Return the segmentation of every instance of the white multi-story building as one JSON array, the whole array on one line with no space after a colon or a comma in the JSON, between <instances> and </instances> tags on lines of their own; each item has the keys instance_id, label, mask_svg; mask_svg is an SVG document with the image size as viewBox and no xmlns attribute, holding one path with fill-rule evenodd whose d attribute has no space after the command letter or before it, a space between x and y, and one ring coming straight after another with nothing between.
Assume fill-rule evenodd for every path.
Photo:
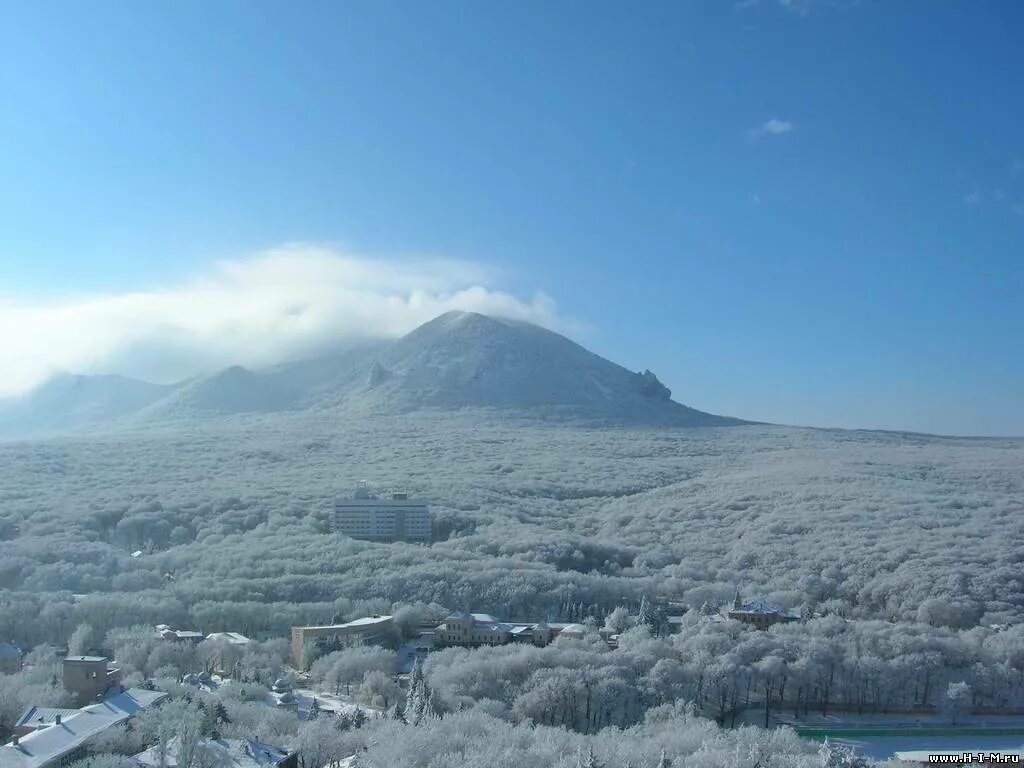
<instances>
[{"instance_id":1,"label":"white multi-story building","mask_svg":"<svg viewBox=\"0 0 1024 768\"><path fill-rule=\"evenodd\" d=\"M431 538L432 522L428 505L425 501L409 499L405 494L394 494L384 499L371 497L364 485L359 485L352 499L338 500L335 505L332 526L332 531L359 539L389 542L398 541L429 542Z\"/></svg>"}]
</instances>

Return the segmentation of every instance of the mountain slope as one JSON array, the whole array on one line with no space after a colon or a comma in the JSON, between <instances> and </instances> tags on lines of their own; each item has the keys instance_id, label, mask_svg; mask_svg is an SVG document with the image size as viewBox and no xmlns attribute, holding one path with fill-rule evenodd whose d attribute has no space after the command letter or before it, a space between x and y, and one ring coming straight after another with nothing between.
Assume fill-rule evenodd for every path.
<instances>
[{"instance_id":1,"label":"mountain slope","mask_svg":"<svg viewBox=\"0 0 1024 768\"><path fill-rule=\"evenodd\" d=\"M324 358L282 364L260 371L235 366L175 386L160 386L118 377L69 376L56 379L0 412L0 439L91 427L144 426L155 423L188 426L213 418L250 414L289 413L315 409L327 418L356 414L402 413L424 408L489 408L545 417L580 417L599 421L714 426L744 423L738 420L711 415L671 401L671 393L649 370L639 374L602 358L561 335L532 324L465 312L448 312L423 325L398 340L363 344Z\"/></svg>"},{"instance_id":2,"label":"mountain slope","mask_svg":"<svg viewBox=\"0 0 1024 768\"><path fill-rule=\"evenodd\" d=\"M471 406L522 409L552 408L591 416L704 424L738 423L682 406L670 400L671 393L651 372L634 373L589 351L561 335L535 325L466 312L449 312L419 327L383 351L375 362L374 385L346 393L348 404L363 403L406 410L422 407L458 408Z\"/></svg>"},{"instance_id":3,"label":"mountain slope","mask_svg":"<svg viewBox=\"0 0 1024 768\"><path fill-rule=\"evenodd\" d=\"M159 385L115 375L91 376L60 374L22 397L0 402L0 437L8 439L49 434L99 426L140 410L172 393L180 385Z\"/></svg>"},{"instance_id":4,"label":"mountain slope","mask_svg":"<svg viewBox=\"0 0 1024 768\"><path fill-rule=\"evenodd\" d=\"M254 413L270 413L301 410L331 398L352 387L361 376L362 369L371 364L372 357L380 349L379 345L366 345L346 350L329 357L283 364L257 371L235 366L189 382L169 396L140 411L132 422L163 421Z\"/></svg>"}]
</instances>

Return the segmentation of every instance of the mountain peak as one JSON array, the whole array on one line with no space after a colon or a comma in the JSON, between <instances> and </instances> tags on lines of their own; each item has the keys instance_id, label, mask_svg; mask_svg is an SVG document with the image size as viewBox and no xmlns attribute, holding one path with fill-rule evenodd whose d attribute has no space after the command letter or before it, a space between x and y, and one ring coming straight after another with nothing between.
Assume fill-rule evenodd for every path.
<instances>
[{"instance_id":1,"label":"mountain peak","mask_svg":"<svg viewBox=\"0 0 1024 768\"><path fill-rule=\"evenodd\" d=\"M405 410L423 407L457 408L482 407L520 410L553 409L561 413L634 420L718 424L734 422L691 409L671 401L671 393L650 370L638 374L600 357L558 333L530 323L471 312L455 311L446 313L422 325L394 343L381 356L378 362L389 374L385 381L372 373L373 391L352 397L350 401Z\"/></svg>"},{"instance_id":2,"label":"mountain peak","mask_svg":"<svg viewBox=\"0 0 1024 768\"><path fill-rule=\"evenodd\" d=\"M496 331L516 325L531 325L496 316L488 315L476 312L459 310L451 310L440 315L411 331L407 336L422 335L441 333L456 333Z\"/></svg>"},{"instance_id":3,"label":"mountain peak","mask_svg":"<svg viewBox=\"0 0 1024 768\"><path fill-rule=\"evenodd\" d=\"M152 385L117 376L97 377L66 375L30 394L13 408L0 403L0 435L104 426L111 422L190 424L220 417L250 414L281 414L311 409L358 413L393 413L428 408L451 409L474 408L496 409L547 418L579 418L620 423L654 423L687 426L717 426L743 422L697 411L671 400L671 391L649 370L634 372L603 358L558 333L528 322L463 311L448 311L397 340L355 348L328 357L254 370L234 366L172 386Z\"/></svg>"}]
</instances>

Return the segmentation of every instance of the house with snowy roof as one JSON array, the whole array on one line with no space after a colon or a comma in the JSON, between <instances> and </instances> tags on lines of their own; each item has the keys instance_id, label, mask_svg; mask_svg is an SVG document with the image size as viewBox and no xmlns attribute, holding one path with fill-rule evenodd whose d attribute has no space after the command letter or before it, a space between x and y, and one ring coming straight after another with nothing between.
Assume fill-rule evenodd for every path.
<instances>
[{"instance_id":1,"label":"house with snowy roof","mask_svg":"<svg viewBox=\"0 0 1024 768\"><path fill-rule=\"evenodd\" d=\"M100 702L71 711L44 711L42 716L49 718L48 724L34 729L25 736L15 735L10 742L0 747L0 768L55 768L81 756L92 739L134 716L140 711L161 701L168 695L164 692L135 689L129 689L109 697ZM31 717L31 711L22 717Z\"/></svg>"},{"instance_id":2,"label":"house with snowy roof","mask_svg":"<svg viewBox=\"0 0 1024 768\"><path fill-rule=\"evenodd\" d=\"M247 739L232 739L210 738L203 740L196 744L190 760L186 760L189 764L214 765L224 768L297 768L297 752ZM167 744L166 752L162 756L158 747L153 747L132 757L132 761L139 768L175 768L179 765L181 744L180 740L176 737Z\"/></svg>"},{"instance_id":3,"label":"house with snowy roof","mask_svg":"<svg viewBox=\"0 0 1024 768\"><path fill-rule=\"evenodd\" d=\"M763 630L775 624L799 621L799 615L782 609L777 605L764 599L760 599L743 602L739 590L737 590L732 607L727 614L728 618L742 622Z\"/></svg>"},{"instance_id":4,"label":"house with snowy roof","mask_svg":"<svg viewBox=\"0 0 1024 768\"><path fill-rule=\"evenodd\" d=\"M237 632L225 632L213 632L206 636L205 641L213 646L213 652L209 658L210 669L217 669L229 671L241 658L246 648L251 642L250 638Z\"/></svg>"},{"instance_id":5,"label":"house with snowy roof","mask_svg":"<svg viewBox=\"0 0 1024 768\"><path fill-rule=\"evenodd\" d=\"M30 706L15 723L13 729L13 735L21 737L34 731L54 725L60 725L62 720L78 713L79 709L71 708Z\"/></svg>"},{"instance_id":6,"label":"house with snowy roof","mask_svg":"<svg viewBox=\"0 0 1024 768\"><path fill-rule=\"evenodd\" d=\"M174 629L168 625L164 624L156 625L156 635L162 639L171 642L186 642L196 644L202 642L205 638L201 632L193 630L186 630Z\"/></svg>"}]
</instances>

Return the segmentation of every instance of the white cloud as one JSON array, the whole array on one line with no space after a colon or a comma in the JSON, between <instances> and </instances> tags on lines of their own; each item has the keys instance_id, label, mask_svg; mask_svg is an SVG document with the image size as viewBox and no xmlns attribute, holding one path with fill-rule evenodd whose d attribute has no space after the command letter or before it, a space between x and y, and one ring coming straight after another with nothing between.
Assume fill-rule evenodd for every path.
<instances>
[{"instance_id":1,"label":"white cloud","mask_svg":"<svg viewBox=\"0 0 1024 768\"><path fill-rule=\"evenodd\" d=\"M778 0L778 5L788 10L801 15L806 15L810 10L813 0Z\"/></svg>"},{"instance_id":2,"label":"white cloud","mask_svg":"<svg viewBox=\"0 0 1024 768\"><path fill-rule=\"evenodd\" d=\"M560 331L577 332L581 329L558 316L553 300L539 292L530 302L488 287L495 275L479 264L442 260L385 261L355 256L324 247L297 245L267 251L247 259L218 263L205 274L169 288L28 303L0 299L0 397L22 393L59 371L90 373L121 373L157 381L171 381L235 364L258 366L325 353L351 340L399 336L451 308L476 311L531 321Z\"/></svg>"},{"instance_id":3,"label":"white cloud","mask_svg":"<svg viewBox=\"0 0 1024 768\"><path fill-rule=\"evenodd\" d=\"M791 132L794 128L794 124L790 121L775 118L771 118L761 126L760 131L763 134L782 134Z\"/></svg>"},{"instance_id":4,"label":"white cloud","mask_svg":"<svg viewBox=\"0 0 1024 768\"><path fill-rule=\"evenodd\" d=\"M754 141L764 136L786 134L795 130L795 124L791 121L773 117L755 128L750 129L747 133L748 140Z\"/></svg>"},{"instance_id":5,"label":"white cloud","mask_svg":"<svg viewBox=\"0 0 1024 768\"><path fill-rule=\"evenodd\" d=\"M975 189L964 197L964 202L969 205L975 205L981 202L982 197L980 190Z\"/></svg>"}]
</instances>

